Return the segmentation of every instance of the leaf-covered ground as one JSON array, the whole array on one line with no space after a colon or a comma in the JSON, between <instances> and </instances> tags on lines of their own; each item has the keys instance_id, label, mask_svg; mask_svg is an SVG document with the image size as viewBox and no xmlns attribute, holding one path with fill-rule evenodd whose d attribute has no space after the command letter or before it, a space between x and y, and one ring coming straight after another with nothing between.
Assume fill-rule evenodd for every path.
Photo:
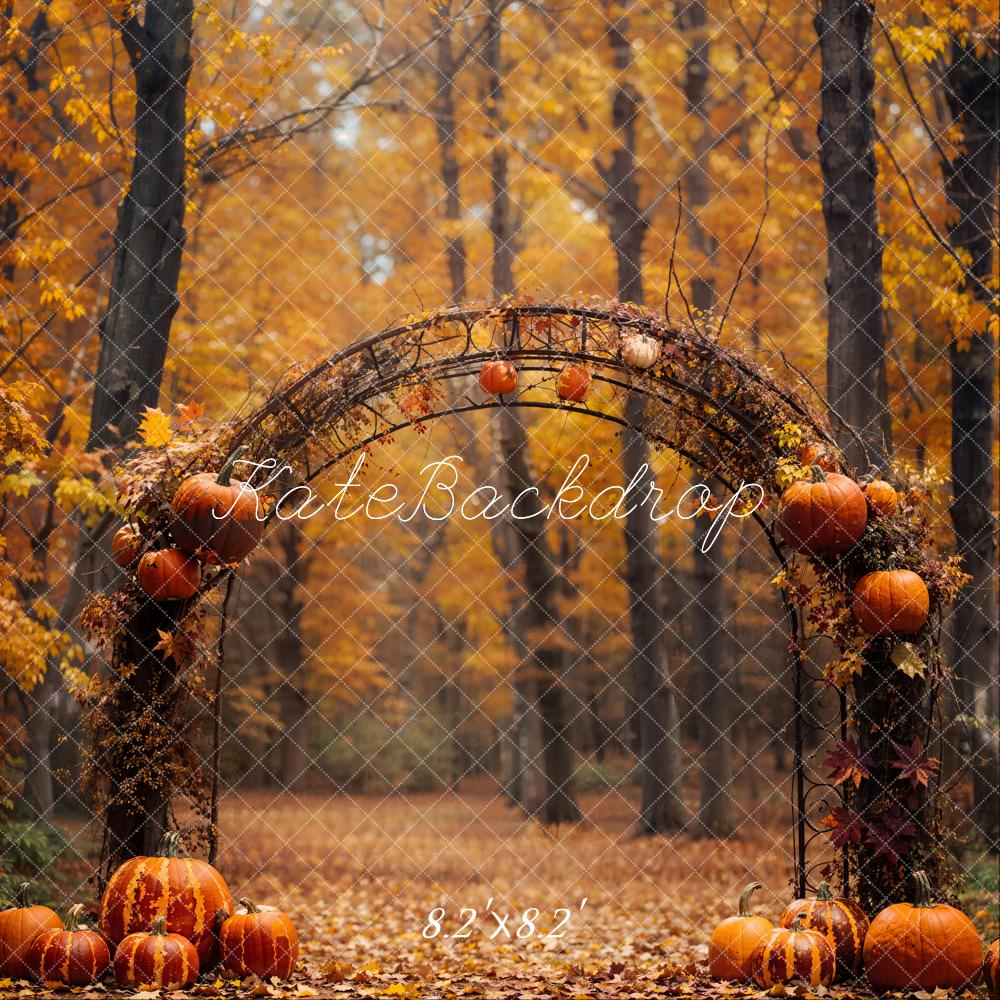
<instances>
[{"instance_id":1,"label":"leaf-covered ground","mask_svg":"<svg viewBox=\"0 0 1000 1000\"><path fill-rule=\"evenodd\" d=\"M631 835L635 804L612 792L585 802L588 823L551 832L521 820L515 811L487 793L360 799L256 794L226 801L222 819L224 840L218 864L237 895L282 906L294 916L303 943L299 973L290 984L233 980L207 975L187 995L448 998L724 997L795 996L871 997L861 985L811 990L799 987L769 992L711 982L705 975L706 937L716 921L732 913L739 888L753 878L766 884L757 897L757 909L774 920L790 895L789 844L775 806L762 811L760 822L744 822L738 836L724 840L696 840L689 837L637 838ZM39 995L39 987L3 982L0 995ZM978 916L983 935L996 932L995 910ZM111 984L79 991L80 996L104 996L115 987ZM562 937L551 936L561 919Z\"/></svg>"}]
</instances>

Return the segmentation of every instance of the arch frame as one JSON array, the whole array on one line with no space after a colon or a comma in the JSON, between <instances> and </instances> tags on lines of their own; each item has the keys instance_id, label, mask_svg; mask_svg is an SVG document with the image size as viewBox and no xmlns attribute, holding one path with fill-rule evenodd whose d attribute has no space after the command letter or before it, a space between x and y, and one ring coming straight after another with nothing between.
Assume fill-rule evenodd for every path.
<instances>
[{"instance_id":1,"label":"arch frame","mask_svg":"<svg viewBox=\"0 0 1000 1000\"><path fill-rule=\"evenodd\" d=\"M785 486L808 473L797 460L800 447L821 445L847 474L858 477L841 456L825 402L797 369L786 384L756 358L688 324L676 325L631 304L505 302L426 313L356 342L314 364L287 372L255 407L245 406L232 420L158 450L150 449L121 469L122 507L149 540L170 534L170 497L186 474L217 469L236 454L283 461L293 482L312 483L356 453L405 429L447 417L512 406L530 410L565 410L629 427L622 401L631 392L647 400L640 431L654 449L670 449L732 491L741 483L758 482L767 495L766 513L752 513L776 559L780 597L787 617L794 684L793 834L796 887L804 895L814 869L830 862L811 862L810 854L837 809L848 810L852 796L846 783L813 776L805 766L802 686L806 679L807 636L803 625L814 608L797 593L807 573L830 602L849 597L849 582L860 574L858 560L804 558L789 551L775 529L773 514ZM169 726L176 718L176 705L167 703L189 665L168 663L152 641L151 628L159 635L226 612L205 610L237 570L233 566L209 569L195 598L182 602L153 602L126 578L116 596L124 609L104 640L111 652L111 691L104 704L135 685L124 676L137 660L151 667L159 691L169 677L161 714ZM933 687L941 684L940 627L942 613L960 584L956 567L946 560L935 567L926 559L920 568L934 577L931 623L924 636ZM499 356L514 362L528 383L516 398L487 398L474 385L482 364ZM554 400L547 379L569 363L585 366L602 392L594 406ZM839 691L840 712L825 730L846 745L851 725L851 677ZM629 363L629 342L636 337L653 338L658 346L655 364L645 370ZM863 848L850 842L839 849L841 878L847 885ZM104 856L109 867L120 855L115 840L132 849L138 841L106 831ZM918 554L892 533L877 540L884 550L888 538L912 564ZM95 739L102 725L128 729L128 710L121 719L96 714ZM809 814L811 802L821 795L830 807L821 818ZM929 535L930 517L917 509L923 536ZM837 635L842 650L858 640L856 635ZM851 434L864 454L864 441L850 428L841 428L840 435ZM870 665L883 664L889 651L881 649ZM168 803L173 788L160 789Z\"/></svg>"}]
</instances>

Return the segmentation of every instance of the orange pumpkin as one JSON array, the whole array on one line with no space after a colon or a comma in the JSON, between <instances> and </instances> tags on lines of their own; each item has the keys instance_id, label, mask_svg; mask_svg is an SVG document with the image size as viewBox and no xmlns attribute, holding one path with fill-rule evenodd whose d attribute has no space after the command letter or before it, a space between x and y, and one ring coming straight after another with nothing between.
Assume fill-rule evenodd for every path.
<instances>
[{"instance_id":1,"label":"orange pumpkin","mask_svg":"<svg viewBox=\"0 0 1000 1000\"><path fill-rule=\"evenodd\" d=\"M822 934L814 930L803 929L804 915L800 913L794 918L790 928L775 928L759 942L752 957L753 977L758 986L766 989L779 984L802 981L812 986L829 985L836 977L836 958L833 948Z\"/></svg>"},{"instance_id":2,"label":"orange pumpkin","mask_svg":"<svg viewBox=\"0 0 1000 1000\"><path fill-rule=\"evenodd\" d=\"M68 911L65 929L53 929L42 931L35 939L30 950L28 960L33 973L42 983L72 986L81 986L91 984L101 977L110 963L110 952L105 940L98 932L79 926L79 919L83 909L83 904L76 904Z\"/></svg>"},{"instance_id":3,"label":"orange pumpkin","mask_svg":"<svg viewBox=\"0 0 1000 1000\"><path fill-rule=\"evenodd\" d=\"M138 529L134 526L127 524L118 529L112 539L111 549L113 561L120 567L124 569L130 569L134 567L139 557L142 546L142 538Z\"/></svg>"},{"instance_id":4,"label":"orange pumpkin","mask_svg":"<svg viewBox=\"0 0 1000 1000\"><path fill-rule=\"evenodd\" d=\"M57 914L47 906L30 905L28 898L31 883L23 882L16 890L15 905L0 912L0 976L23 980L33 974L27 960L32 945L36 937L45 930L61 930L64 924Z\"/></svg>"},{"instance_id":5,"label":"orange pumpkin","mask_svg":"<svg viewBox=\"0 0 1000 1000\"><path fill-rule=\"evenodd\" d=\"M914 903L897 903L884 908L872 921L864 946L864 965L869 981L878 990L921 990L952 989L975 984L983 967L983 949L975 926L965 914L949 905L933 903L928 879L921 870L913 875L916 886Z\"/></svg>"},{"instance_id":6,"label":"orange pumpkin","mask_svg":"<svg viewBox=\"0 0 1000 1000\"><path fill-rule=\"evenodd\" d=\"M909 635L918 631L926 622L929 612L929 595L927 587L919 575L909 570L888 570L871 572L861 577L854 588L853 613L863 630L874 636Z\"/></svg>"},{"instance_id":7,"label":"orange pumpkin","mask_svg":"<svg viewBox=\"0 0 1000 1000\"><path fill-rule=\"evenodd\" d=\"M590 391L592 379L590 372L584 366L572 364L565 367L560 371L557 381L557 392L560 399L576 402L584 402Z\"/></svg>"},{"instance_id":8,"label":"orange pumpkin","mask_svg":"<svg viewBox=\"0 0 1000 1000\"><path fill-rule=\"evenodd\" d=\"M155 600L184 600L190 598L197 592L201 577L200 564L196 558L178 549L171 548L146 553L140 558L137 570L137 578L140 588Z\"/></svg>"},{"instance_id":9,"label":"orange pumpkin","mask_svg":"<svg viewBox=\"0 0 1000 1000\"><path fill-rule=\"evenodd\" d=\"M258 544L266 527L266 503L248 483L231 479L231 471L243 452L239 448L227 461L217 476L207 473L200 473L186 478L177 489L171 505L172 517L171 532L178 546L186 552L196 555L208 564L228 564L240 562L248 556Z\"/></svg>"},{"instance_id":10,"label":"orange pumpkin","mask_svg":"<svg viewBox=\"0 0 1000 1000\"><path fill-rule=\"evenodd\" d=\"M114 969L116 978L120 984L145 989L176 990L194 983L198 978L200 967L198 954L193 944L183 935L167 932L165 918L161 916L154 920L149 931L127 935L119 944L114 956Z\"/></svg>"},{"instance_id":11,"label":"orange pumpkin","mask_svg":"<svg viewBox=\"0 0 1000 1000\"><path fill-rule=\"evenodd\" d=\"M239 976L252 973L263 979L273 977L290 978L298 958L298 941L295 927L288 916L276 908L265 906L258 907L248 899L240 899L241 908L223 922L219 934L223 968Z\"/></svg>"},{"instance_id":12,"label":"orange pumpkin","mask_svg":"<svg viewBox=\"0 0 1000 1000\"><path fill-rule=\"evenodd\" d=\"M784 491L779 501L777 512L777 522L783 539L797 551L816 555L836 554L848 550L861 538L867 523L867 505L863 493L855 481L837 473L827 473L817 470L817 481L796 481Z\"/></svg>"},{"instance_id":13,"label":"orange pumpkin","mask_svg":"<svg viewBox=\"0 0 1000 1000\"><path fill-rule=\"evenodd\" d=\"M798 461L804 466L810 467L815 466L827 472L840 472L840 466L836 459L831 455L826 446L817 442L802 446L798 454Z\"/></svg>"},{"instance_id":14,"label":"orange pumpkin","mask_svg":"<svg viewBox=\"0 0 1000 1000\"><path fill-rule=\"evenodd\" d=\"M884 480L877 479L869 482L865 485L863 491L870 508L886 516L890 516L896 511L898 504L898 494L895 488Z\"/></svg>"},{"instance_id":15,"label":"orange pumpkin","mask_svg":"<svg viewBox=\"0 0 1000 1000\"><path fill-rule=\"evenodd\" d=\"M221 874L207 862L189 857L179 857L179 835L169 831L162 839L157 856L132 858L118 868L109 881L100 904L100 929L114 945L120 944L126 936L148 929L157 916L166 916L166 930L185 936L196 947L202 969L207 969L217 959L217 939L215 933L215 916L219 908L231 912L234 906L233 898Z\"/></svg>"},{"instance_id":16,"label":"orange pumpkin","mask_svg":"<svg viewBox=\"0 0 1000 1000\"><path fill-rule=\"evenodd\" d=\"M709 939L708 952L709 973L713 978L741 982L749 982L753 976L752 959L754 950L761 939L774 929L772 923L764 917L753 916L750 909L750 896L762 887L760 882L754 882L745 887L740 896L737 915L726 918L715 928Z\"/></svg>"},{"instance_id":17,"label":"orange pumpkin","mask_svg":"<svg viewBox=\"0 0 1000 1000\"><path fill-rule=\"evenodd\" d=\"M480 371L479 382L481 389L486 393L493 395L507 395L514 391L518 382L518 370L510 361L498 359L485 363Z\"/></svg>"},{"instance_id":18,"label":"orange pumpkin","mask_svg":"<svg viewBox=\"0 0 1000 1000\"><path fill-rule=\"evenodd\" d=\"M990 1000L1000 1000L1000 938L992 942L987 951L983 971L985 983Z\"/></svg>"},{"instance_id":19,"label":"orange pumpkin","mask_svg":"<svg viewBox=\"0 0 1000 1000\"><path fill-rule=\"evenodd\" d=\"M862 965L864 940L869 926L869 920L859 905L844 897L834 897L826 882L821 882L814 898L794 900L783 912L780 919L781 926L789 928L800 913L803 917L802 926L806 929L815 930L825 937L833 949L836 957L838 973L842 978L860 971Z\"/></svg>"}]
</instances>

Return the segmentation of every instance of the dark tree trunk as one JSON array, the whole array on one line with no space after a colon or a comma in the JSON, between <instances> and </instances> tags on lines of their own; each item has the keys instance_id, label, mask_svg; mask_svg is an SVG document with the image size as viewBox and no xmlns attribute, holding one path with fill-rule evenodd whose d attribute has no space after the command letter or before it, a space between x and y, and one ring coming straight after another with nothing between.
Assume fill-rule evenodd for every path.
<instances>
[{"instance_id":1,"label":"dark tree trunk","mask_svg":"<svg viewBox=\"0 0 1000 1000\"><path fill-rule=\"evenodd\" d=\"M710 522L707 517L697 519L693 536L693 598L691 602L691 657L698 674L700 698L697 707L700 778L700 798L697 831L705 835L726 835L732 831L731 787L733 746L730 728L729 651L724 623L727 596L720 544L706 553L701 550ZM709 112L710 42L707 8L701 0L695 0L682 8L678 24L688 39L684 84L686 111L696 124L691 160L686 177L689 242L700 258L691 281L691 305L706 316L716 307L716 291L711 269L717 249L716 239L704 226L701 213L710 200L712 185L709 162L712 137Z\"/></svg>"},{"instance_id":2,"label":"dark tree trunk","mask_svg":"<svg viewBox=\"0 0 1000 1000\"><path fill-rule=\"evenodd\" d=\"M155 647L160 642L159 630L172 630L174 621L170 606L145 599L127 625L127 638L120 650L119 669L132 664L135 668L117 678L111 699L89 721L97 768L106 791L105 832L101 869L103 879L129 857L153 855L167 824L171 770L187 749L176 731L183 702L183 692L176 682L176 664Z\"/></svg>"},{"instance_id":3,"label":"dark tree trunk","mask_svg":"<svg viewBox=\"0 0 1000 1000\"><path fill-rule=\"evenodd\" d=\"M191 63L193 0L147 0L141 21L137 10L121 23L122 38L132 66L136 95L134 134L135 148L128 191L119 209L107 310L100 325L101 341L88 441L89 450L123 444L136 433L144 407L157 404L172 319L178 305L177 288L184 243L186 100ZM136 811L119 798L119 784L111 783L106 815L107 848L113 860L137 853L150 853L165 823L167 802L157 791L148 792L149 806ZM173 660L165 661L153 648L159 640L155 628L160 616L157 604L150 611L141 608L128 627L141 665L139 676L148 692L171 687ZM125 691L118 718L113 711L107 723L121 732L131 723L132 706Z\"/></svg>"},{"instance_id":4,"label":"dark tree trunk","mask_svg":"<svg viewBox=\"0 0 1000 1000\"><path fill-rule=\"evenodd\" d=\"M276 654L276 673L282 678L279 701L282 730L280 745L280 769L281 783L286 790L299 790L305 785L310 764L308 749L309 720L312 704L304 685L304 671L306 652L302 628L302 617L304 610L303 585L307 576L308 557L304 553L304 537L301 522L294 519L281 525L275 537L280 550L280 570L273 588L273 612L277 626L274 646Z\"/></svg>"},{"instance_id":5,"label":"dark tree trunk","mask_svg":"<svg viewBox=\"0 0 1000 1000\"><path fill-rule=\"evenodd\" d=\"M827 397L835 412L864 439L872 463L884 467L892 451L891 426L887 402L885 343L883 324L882 242L879 236L876 197L877 168L874 151L874 114L872 96L875 79L871 35L873 8L870 0L823 0L814 24L819 38L822 69L821 114L818 131L824 188L822 205L828 240L826 284L828 301ZM851 463L862 466L864 459L852 435L844 433L841 443Z\"/></svg>"},{"instance_id":6,"label":"dark tree trunk","mask_svg":"<svg viewBox=\"0 0 1000 1000\"><path fill-rule=\"evenodd\" d=\"M625 520L626 570L633 647L629 667L638 718L642 784L639 830L644 833L655 833L680 827L686 819L678 780L681 772L678 709L669 674L657 527L646 508L636 504ZM608 166L597 165L608 192L607 209L610 237L616 258L618 298L643 304L642 249L649 222L640 205L640 194L636 168L636 125L641 98L625 75L632 68L632 50L628 35L627 4L617 13L607 9L607 36L619 81L612 98L612 122L617 140ZM622 461L624 481L631 482L643 468L647 469L635 493L641 499L656 482L649 466L649 447L641 430L646 402L640 394L630 394L625 405L628 427L622 433Z\"/></svg>"},{"instance_id":7,"label":"dark tree trunk","mask_svg":"<svg viewBox=\"0 0 1000 1000\"><path fill-rule=\"evenodd\" d=\"M505 528L513 538L524 589L516 616L518 632L532 637L524 659L529 676L517 683L521 725L530 724L536 710L545 782L544 798L538 810L533 802L524 802L530 813L537 811L545 823L573 822L581 816L571 787L576 763L570 728L571 716L561 659L557 646L544 637L559 626L557 600L561 579L544 528L544 518L537 516L511 521ZM502 143L496 140L491 157L491 185L492 291L495 299L514 293L514 240L517 227L512 212L508 181L508 154ZM516 410L503 407L495 417L497 440L503 463L501 473L508 498L532 488L536 505L541 506L537 477L531 465L528 437ZM503 98L501 58L503 0L488 0L488 23L483 57L487 75L485 110L495 128L501 131ZM523 747L523 739L531 730L518 734L521 776L530 775L532 747Z\"/></svg>"},{"instance_id":8,"label":"dark tree trunk","mask_svg":"<svg viewBox=\"0 0 1000 1000\"><path fill-rule=\"evenodd\" d=\"M446 222L446 255L452 304L461 304L467 297L467 253L461 230L462 220L462 208L460 194L460 178L461 170L457 154L457 134L454 92L458 64L453 51L451 30L446 28L451 18L451 2L440 3L434 15L435 30L440 32L436 46L435 79L437 89L433 103L441 165L441 178L445 193L444 215Z\"/></svg>"},{"instance_id":9,"label":"dark tree trunk","mask_svg":"<svg viewBox=\"0 0 1000 1000\"><path fill-rule=\"evenodd\" d=\"M134 133L135 149L128 191L118 211L114 256L107 311L100 325L101 342L88 442L91 450L122 443L135 435L143 408L157 403L172 319L178 306L177 287L184 244L186 100L190 69L193 0L146 0L144 20L133 14L122 23L122 37L133 68L136 96Z\"/></svg>"},{"instance_id":10,"label":"dark tree trunk","mask_svg":"<svg viewBox=\"0 0 1000 1000\"><path fill-rule=\"evenodd\" d=\"M694 620L691 631L691 659L698 676L698 702L697 707L700 777L700 799L696 831L702 835L725 836L733 831L732 764L734 751L731 728L731 651L727 628L724 557L721 542L717 541L706 554L701 548L713 523L706 515L694 522L694 569L692 580Z\"/></svg>"},{"instance_id":11,"label":"dark tree trunk","mask_svg":"<svg viewBox=\"0 0 1000 1000\"><path fill-rule=\"evenodd\" d=\"M964 735L971 757L976 822L992 853L1000 851L1000 772L995 733L991 733L988 722L1000 713L998 674L997 551L993 511L994 475L993 448L996 435L994 420L996 345L989 328L961 331L962 347L954 340L950 346L952 427L951 455L953 499L951 509L958 551L972 580L959 595L952 623L957 701L961 714L980 723L966 728ZM955 212L949 235L954 247L969 254L972 272L985 284L995 277L994 253L1000 121L1000 60L995 41L982 48L954 42L945 79L948 103L964 150L945 168L947 197ZM972 293L988 305L987 291L976 285Z\"/></svg>"}]
</instances>

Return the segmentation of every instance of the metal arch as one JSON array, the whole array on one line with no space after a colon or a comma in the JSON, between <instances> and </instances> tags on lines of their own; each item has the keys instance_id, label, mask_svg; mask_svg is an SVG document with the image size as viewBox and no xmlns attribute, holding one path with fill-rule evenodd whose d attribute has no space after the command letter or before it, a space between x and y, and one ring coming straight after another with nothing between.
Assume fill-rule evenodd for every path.
<instances>
[{"instance_id":1,"label":"metal arch","mask_svg":"<svg viewBox=\"0 0 1000 1000\"><path fill-rule=\"evenodd\" d=\"M559 303L523 304L503 302L490 306L446 310L382 330L328 356L274 390L255 411L234 423L228 451L253 443L258 434L266 440L267 419L286 411L298 418L300 431L286 441L286 449L297 448L312 437L317 425L333 427L360 406L376 417L371 433L330 450L316 468L308 468L305 481L312 480L353 453L403 429L451 415L504 407L563 410L607 420L623 428L634 426L622 417L585 406L521 398L461 401L405 420L390 420L372 404L408 383L462 379L474 375L485 360L499 355L525 363L524 370L553 372L571 360L599 369L592 377L622 391L637 392L693 418L714 437L700 441L701 455L644 427L636 427L653 443L670 447L698 467L711 455L721 455L716 442L737 447L748 438L777 455L777 444L759 434L776 413L806 423L817 438L835 443L824 416L815 414L799 392L782 386L748 355L724 346L694 328L673 326L648 312L621 306L609 309ZM793 830L796 882L800 896L808 890L810 873L822 862L809 863L810 846L823 831L809 814L812 801L830 786L808 773L804 758L805 731L814 727L806 717L802 696L803 683L810 679L801 651L802 621L786 592L782 592L794 654L794 715ZM636 331L678 348L697 364L675 375L663 370L641 374L622 360L619 342L622 331ZM331 390L317 413L301 412L310 384L343 372L342 393ZM706 382L719 367L735 375L737 388L726 399L713 396ZM749 413L739 407L740 385L754 387L760 394L759 412ZM754 514L781 566L785 565L784 553L768 521L758 512ZM483 321L494 324L489 348L475 342L474 328ZM838 724L842 733L846 722L842 696ZM714 469L712 473L732 491L736 486Z\"/></svg>"}]
</instances>

